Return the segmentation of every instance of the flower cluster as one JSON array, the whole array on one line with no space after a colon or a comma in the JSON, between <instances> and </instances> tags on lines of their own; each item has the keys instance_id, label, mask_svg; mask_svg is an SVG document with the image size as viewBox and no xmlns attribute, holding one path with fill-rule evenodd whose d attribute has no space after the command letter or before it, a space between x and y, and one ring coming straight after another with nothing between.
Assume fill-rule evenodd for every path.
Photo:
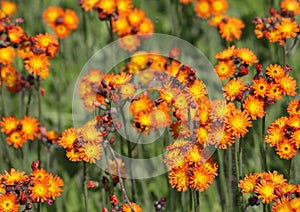
<instances>
[{"instance_id":1,"label":"flower cluster","mask_svg":"<svg viewBox=\"0 0 300 212\"><path fill-rule=\"evenodd\" d=\"M64 131L58 141L59 145L66 149L66 155L72 162L83 161L93 163L100 159L102 152L102 148L101 144L103 140L104 135L107 131L100 132L100 125L101 127L100 117L98 117L99 121L95 120L90 121L80 128L79 129L71 128ZM102 120L106 120L103 116Z\"/></svg>"},{"instance_id":2,"label":"flower cluster","mask_svg":"<svg viewBox=\"0 0 300 212\"><path fill-rule=\"evenodd\" d=\"M18 148L22 147L24 143L28 140L33 140L38 136L39 128L39 123L37 119L29 116L25 116L25 117L21 119L17 119L13 116L9 116L7 117L2 117L2 120L0 121L1 131L5 133L6 135L6 141L8 145L12 145L15 147L13 148Z\"/></svg>"},{"instance_id":3,"label":"flower cluster","mask_svg":"<svg viewBox=\"0 0 300 212\"><path fill-rule=\"evenodd\" d=\"M287 202L291 201L298 201L296 197L300 194L300 185L289 184L282 174L278 174L277 171L257 173L246 175L244 179L239 181L238 186L243 190L241 191L243 194L250 193L256 193L251 197L249 199L249 203L251 206L260 204L260 199L264 203L271 203L271 202L275 203L273 206L272 211L280 211L279 208L285 205L291 210L284 210L287 211L297 211L299 208L299 204L298 206L291 204L287 204Z\"/></svg>"},{"instance_id":4,"label":"flower cluster","mask_svg":"<svg viewBox=\"0 0 300 212\"><path fill-rule=\"evenodd\" d=\"M209 17L223 14L227 11L228 7L228 1L226 0L196 0L194 4L194 10L197 16L201 18L209 18ZM187 1L183 1L181 0L182 3L187 4Z\"/></svg>"},{"instance_id":5,"label":"flower cluster","mask_svg":"<svg viewBox=\"0 0 300 212\"><path fill-rule=\"evenodd\" d=\"M79 3L85 11L93 10L97 11L100 20L105 21L109 21L111 25L111 30L119 35L120 38L124 38L119 40L120 47L128 51L132 51L136 49L140 44L140 38L144 39L149 37L151 35L146 35L154 32L154 26L151 20L147 17L145 13L142 9L134 8L131 0L95 0L97 1L80 0Z\"/></svg>"},{"instance_id":6,"label":"flower cluster","mask_svg":"<svg viewBox=\"0 0 300 212\"><path fill-rule=\"evenodd\" d=\"M276 148L276 153L282 158L288 160L295 156L297 152L297 150L300 146L300 112L299 114L300 100L291 100L287 109L289 116L287 117L285 116L280 118L275 121L269 126L267 130L268 134L265 138L265 142L271 146Z\"/></svg>"},{"instance_id":7,"label":"flower cluster","mask_svg":"<svg viewBox=\"0 0 300 212\"><path fill-rule=\"evenodd\" d=\"M214 179L218 174L217 173L218 166L210 157L209 161L205 154L205 152L198 142L196 143L185 140L175 140L175 142L166 147L167 152L164 161L168 167L169 173L169 183L175 188L179 191L183 191L184 192L188 190L188 188L198 190L201 192L208 188L211 183L213 183Z\"/></svg>"},{"instance_id":8,"label":"flower cluster","mask_svg":"<svg viewBox=\"0 0 300 212\"><path fill-rule=\"evenodd\" d=\"M44 79L49 75L50 58L54 58L59 48L58 41L53 37L47 33L33 36L29 36L19 24L23 22L22 18L12 22L8 17L3 19L1 19L0 26L1 43L0 44L0 85L4 82L9 92L16 92L30 88L31 86L35 84L35 80L39 78ZM29 72L29 75L24 75L18 72L13 65L16 57L17 56L23 60L25 69Z\"/></svg>"},{"instance_id":9,"label":"flower cluster","mask_svg":"<svg viewBox=\"0 0 300 212\"><path fill-rule=\"evenodd\" d=\"M73 10L69 9L64 10L60 7L49 6L43 13L43 18L44 22L46 22L48 26L52 28L55 34L59 39L63 39L69 36L69 35L72 31L77 29L79 22L79 20L76 14Z\"/></svg>"},{"instance_id":10,"label":"flower cluster","mask_svg":"<svg viewBox=\"0 0 300 212\"><path fill-rule=\"evenodd\" d=\"M271 42L275 42L281 45L285 44L287 39L292 38L296 39L296 38L300 31L300 26L295 18L296 14L300 14L300 5L299 1L295 0L281 0L281 9L277 11L272 7L269 11L271 16L266 18L262 18L258 17L253 20L253 22L255 25L255 33L258 39L263 37L267 38Z\"/></svg>"},{"instance_id":11,"label":"flower cluster","mask_svg":"<svg viewBox=\"0 0 300 212\"><path fill-rule=\"evenodd\" d=\"M33 204L36 203L47 202L48 205L52 205L56 197L60 196L63 191L62 186L64 186L64 182L59 176L55 176L42 168L38 168L39 164L39 161L31 163L32 171L28 176L23 172L16 170L13 167L10 171L5 171L5 174L0 174L0 211L4 211L17 212L20 207L24 205L26 210L30 210L33 208Z\"/></svg>"}]
</instances>

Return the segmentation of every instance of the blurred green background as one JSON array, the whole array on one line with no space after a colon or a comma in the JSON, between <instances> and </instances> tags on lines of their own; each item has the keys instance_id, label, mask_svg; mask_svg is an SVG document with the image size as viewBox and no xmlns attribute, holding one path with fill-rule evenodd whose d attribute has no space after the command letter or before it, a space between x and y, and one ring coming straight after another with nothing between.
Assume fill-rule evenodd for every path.
<instances>
[{"instance_id":1,"label":"blurred green background","mask_svg":"<svg viewBox=\"0 0 300 212\"><path fill-rule=\"evenodd\" d=\"M43 83L46 93L42 99L43 123L48 130L52 129L61 132L73 125L72 114L72 98L75 82L81 70L90 57L104 46L109 43L110 37L104 22L99 21L97 14L93 11L85 13L78 4L76 0L33 0L29 1L17 0L18 11L15 17L21 17L26 21L23 25L26 32L30 35L47 32L52 33L50 29L42 21L42 12L51 5L75 10L80 20L79 28L72 32L68 38L60 41L61 50L58 56L51 60L51 70L50 75ZM143 9L154 24L156 33L163 33L179 37L189 42L201 50L214 66L217 62L214 57L216 53L224 49L224 43L216 29L208 25L206 20L197 18L194 13L192 5L185 6L180 4L177 0L134 0L134 6ZM231 43L239 47L248 48L254 52L264 67L272 63L282 63L282 52L277 44L271 44L264 39L257 39L253 31L255 26L250 22L257 16L264 17L268 15L268 10L271 6L279 10L279 1L267 0L229 0L229 7L228 14L242 19L246 25L241 40ZM43 206L41 211L58 211L79 212L83 211L83 203L81 189L82 169L81 164L69 162L63 149L52 149L51 166L51 171L61 176L65 183L63 196L56 199L54 206ZM167 174L146 180L136 180L137 192L137 202L146 212L155 211L153 202L167 196L167 206L166 211L189 211L190 202L188 193L179 193L172 189L168 183ZM261 167L259 147L261 140L261 120L257 120L243 141L244 153L244 173L261 172ZM3 146L6 142L1 140L0 158L10 157L13 162L13 167L29 173L31 161L36 160L36 146L34 142L29 143L22 162L19 151L9 147L9 155L4 155ZM201 211L221 211L222 200L218 194L218 190L222 185L218 178L208 191L201 193ZM91 211L101 211L102 207L109 207L109 197L100 185L99 189L89 191L89 203ZM282 115L286 115L286 107L290 98L283 98L280 102L268 108L266 120L267 126ZM20 103L20 95L5 92L6 115L14 114L17 118L21 116ZM268 161L270 170L277 170L281 173L286 174L287 161L280 159L275 153L274 149L267 147L269 156ZM293 69L291 75L298 80L298 87L300 80L300 66L299 61L300 53L298 45L288 57L288 63ZM91 180L101 180L105 173L95 165L88 165L88 175ZM293 178L294 183L300 183L298 166L300 161L299 153L293 160L295 169ZM37 98L33 98L30 115L37 115ZM3 158L0 162L0 172L2 173L10 168ZM131 199L131 188L130 180L125 180L125 184L128 190L129 195ZM122 195L118 186L114 188L114 193L122 200ZM255 74L255 67L251 67L248 80ZM248 210L260 211L263 209L259 206ZM154 144L149 151L157 151Z\"/></svg>"}]
</instances>

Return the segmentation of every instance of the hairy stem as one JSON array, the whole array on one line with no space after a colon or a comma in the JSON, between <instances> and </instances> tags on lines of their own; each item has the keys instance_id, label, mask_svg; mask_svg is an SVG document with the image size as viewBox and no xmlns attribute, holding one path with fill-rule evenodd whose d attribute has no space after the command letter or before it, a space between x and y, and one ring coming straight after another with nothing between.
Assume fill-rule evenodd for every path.
<instances>
[{"instance_id":1,"label":"hairy stem","mask_svg":"<svg viewBox=\"0 0 300 212\"><path fill-rule=\"evenodd\" d=\"M83 190L84 206L84 211L87 212L89 211L88 204L88 196L87 181L87 166L86 162L83 162Z\"/></svg>"}]
</instances>

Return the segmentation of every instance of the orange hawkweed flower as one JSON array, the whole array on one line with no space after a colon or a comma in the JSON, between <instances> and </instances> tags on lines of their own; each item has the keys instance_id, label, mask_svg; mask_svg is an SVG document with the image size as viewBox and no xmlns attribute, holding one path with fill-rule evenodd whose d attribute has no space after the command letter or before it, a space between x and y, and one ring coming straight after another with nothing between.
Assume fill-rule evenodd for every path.
<instances>
[{"instance_id":1,"label":"orange hawkweed flower","mask_svg":"<svg viewBox=\"0 0 300 212\"><path fill-rule=\"evenodd\" d=\"M2 117L2 121L0 121L0 125L2 128L1 127L1 132L3 132L7 134L8 134L17 128L18 124L18 122L15 118L14 116L11 116L7 117Z\"/></svg>"},{"instance_id":2,"label":"orange hawkweed flower","mask_svg":"<svg viewBox=\"0 0 300 212\"><path fill-rule=\"evenodd\" d=\"M252 87L254 91L254 94L255 96L264 98L266 96L268 88L269 88L267 80L263 78L258 78L260 79L257 79L253 81L253 85Z\"/></svg>"},{"instance_id":3,"label":"orange hawkweed flower","mask_svg":"<svg viewBox=\"0 0 300 212\"><path fill-rule=\"evenodd\" d=\"M131 204L135 212L142 212L142 210L140 206L135 203L131 202ZM132 211L129 204L126 204L122 206L122 212L132 212Z\"/></svg>"},{"instance_id":4,"label":"orange hawkweed flower","mask_svg":"<svg viewBox=\"0 0 300 212\"><path fill-rule=\"evenodd\" d=\"M66 155L69 160L73 162L83 161L82 160L84 156L85 156L81 148L77 149L73 148L70 148L66 149Z\"/></svg>"},{"instance_id":5,"label":"orange hawkweed flower","mask_svg":"<svg viewBox=\"0 0 300 212\"><path fill-rule=\"evenodd\" d=\"M48 177L49 175L46 171L45 169L41 168L39 169L37 169L32 172L30 176L33 181L36 182L41 182L45 181Z\"/></svg>"},{"instance_id":6,"label":"orange hawkweed flower","mask_svg":"<svg viewBox=\"0 0 300 212\"><path fill-rule=\"evenodd\" d=\"M7 135L6 140L8 145L12 145L15 147L13 148L18 148L23 146L23 145L27 140L21 131L13 130L15 131L13 131L9 134Z\"/></svg>"},{"instance_id":7,"label":"orange hawkweed flower","mask_svg":"<svg viewBox=\"0 0 300 212\"><path fill-rule=\"evenodd\" d=\"M27 70L32 74L40 77L43 79L45 79L49 74L49 70L50 62L48 57L44 54L36 55L34 54L24 61L25 69Z\"/></svg>"},{"instance_id":8,"label":"orange hawkweed flower","mask_svg":"<svg viewBox=\"0 0 300 212\"><path fill-rule=\"evenodd\" d=\"M59 48L59 44L57 39L56 39L51 35L47 33L43 34L39 34L35 36L35 46L40 49L47 53L50 57L54 57L56 54Z\"/></svg>"},{"instance_id":9,"label":"orange hawkweed flower","mask_svg":"<svg viewBox=\"0 0 300 212\"><path fill-rule=\"evenodd\" d=\"M233 101L238 97L243 94L243 93L247 88L247 84L244 83L241 77L238 79L234 78L232 79L224 85L223 89L226 100Z\"/></svg>"},{"instance_id":10,"label":"orange hawkweed flower","mask_svg":"<svg viewBox=\"0 0 300 212\"><path fill-rule=\"evenodd\" d=\"M142 39L143 37L144 39L149 37L150 36L145 34L150 34L154 32L154 26L152 22L149 18L144 18L142 22L139 24L138 29L138 34L144 34L146 35L141 35Z\"/></svg>"},{"instance_id":11,"label":"orange hawkweed flower","mask_svg":"<svg viewBox=\"0 0 300 212\"><path fill-rule=\"evenodd\" d=\"M17 10L17 6L14 2L6 1L1 1L0 4L0 19L2 19L8 16L8 17L12 17L15 13Z\"/></svg>"},{"instance_id":12,"label":"orange hawkweed flower","mask_svg":"<svg viewBox=\"0 0 300 212\"><path fill-rule=\"evenodd\" d=\"M26 172L21 172L13 168L8 171L5 171L5 174L1 175L0 175L4 180L4 184L8 186L9 185L15 185L20 182L22 182L27 178L29 177L24 173Z\"/></svg>"},{"instance_id":13,"label":"orange hawkweed flower","mask_svg":"<svg viewBox=\"0 0 300 212\"><path fill-rule=\"evenodd\" d=\"M273 204L272 208L272 212L289 211L293 211L289 204L289 201L290 199L286 197L283 197L279 199Z\"/></svg>"},{"instance_id":14,"label":"orange hawkweed flower","mask_svg":"<svg viewBox=\"0 0 300 212\"><path fill-rule=\"evenodd\" d=\"M211 174L207 168L201 165L196 165L193 170L193 175L191 176L189 181L191 188L195 188L193 189L198 190L201 192L202 192L206 189L207 190L210 184L213 182L214 178Z\"/></svg>"},{"instance_id":15,"label":"orange hawkweed flower","mask_svg":"<svg viewBox=\"0 0 300 212\"><path fill-rule=\"evenodd\" d=\"M235 72L236 67L235 66L232 60L227 60L229 61L220 61L214 68L215 72L217 73L219 77L222 81L232 76Z\"/></svg>"},{"instance_id":16,"label":"orange hawkweed flower","mask_svg":"<svg viewBox=\"0 0 300 212\"><path fill-rule=\"evenodd\" d=\"M48 185L49 185L48 189L50 197L54 200L55 200L57 196L61 196L61 193L64 191L62 190L64 189L60 188L64 186L64 182L59 176L55 176L55 178L51 173L48 180Z\"/></svg>"},{"instance_id":17,"label":"orange hawkweed flower","mask_svg":"<svg viewBox=\"0 0 300 212\"><path fill-rule=\"evenodd\" d=\"M59 24L54 26L54 31L57 37L61 39L68 37L71 31L71 30L68 29L66 25L62 24Z\"/></svg>"},{"instance_id":18,"label":"orange hawkweed flower","mask_svg":"<svg viewBox=\"0 0 300 212\"><path fill-rule=\"evenodd\" d=\"M73 146L74 141L77 139L77 130L73 128L68 128L70 129L65 130L62 134L61 138L59 139L58 143L65 148L72 148Z\"/></svg>"},{"instance_id":19,"label":"orange hawkweed flower","mask_svg":"<svg viewBox=\"0 0 300 212\"><path fill-rule=\"evenodd\" d=\"M197 79L193 82L194 83L190 85L189 88L188 87L190 93L195 101L201 101L208 93L203 82L201 80Z\"/></svg>"},{"instance_id":20,"label":"orange hawkweed flower","mask_svg":"<svg viewBox=\"0 0 300 212\"><path fill-rule=\"evenodd\" d=\"M245 26L245 25L241 19L240 21L240 19L228 16L226 19L226 21L222 21L219 26L219 31L223 39L224 39L231 42L235 40L239 40L240 39L242 34L242 30Z\"/></svg>"},{"instance_id":21,"label":"orange hawkweed flower","mask_svg":"<svg viewBox=\"0 0 300 212\"><path fill-rule=\"evenodd\" d=\"M130 11L131 11L132 7L133 7L132 2L132 0L116 0L117 7L117 11L121 13L126 13Z\"/></svg>"},{"instance_id":22,"label":"orange hawkweed flower","mask_svg":"<svg viewBox=\"0 0 300 212\"><path fill-rule=\"evenodd\" d=\"M212 0L214 1L210 1L210 10L212 15L221 15L225 13L227 11L228 7L228 1L226 0Z\"/></svg>"},{"instance_id":23,"label":"orange hawkweed flower","mask_svg":"<svg viewBox=\"0 0 300 212\"><path fill-rule=\"evenodd\" d=\"M129 108L129 110L132 115L139 114L140 112L149 111L149 112L153 110L154 106L151 100L147 95L143 95L137 100L133 100L130 105Z\"/></svg>"},{"instance_id":24,"label":"orange hawkweed flower","mask_svg":"<svg viewBox=\"0 0 300 212\"><path fill-rule=\"evenodd\" d=\"M116 6L116 2L111 0L99 0L99 2L97 4L98 7L102 9L103 12L110 15L111 14L115 11Z\"/></svg>"},{"instance_id":25,"label":"orange hawkweed flower","mask_svg":"<svg viewBox=\"0 0 300 212\"><path fill-rule=\"evenodd\" d=\"M73 30L77 29L79 23L79 19L76 13L75 12L75 11L68 9L66 9L64 13L63 20L63 24L66 25L69 30Z\"/></svg>"},{"instance_id":26,"label":"orange hawkweed flower","mask_svg":"<svg viewBox=\"0 0 300 212\"><path fill-rule=\"evenodd\" d=\"M283 78L278 79L278 83L281 89L281 92L286 95L293 96L295 96L297 94L296 91L297 87L297 83L295 79L290 76L286 75L282 77Z\"/></svg>"},{"instance_id":27,"label":"orange hawkweed flower","mask_svg":"<svg viewBox=\"0 0 300 212\"><path fill-rule=\"evenodd\" d=\"M49 191L48 189L49 185L47 180L42 181L34 182L33 186L30 186L29 189L31 192L31 198L35 200L37 202L44 202L48 200L51 196Z\"/></svg>"},{"instance_id":28,"label":"orange hawkweed flower","mask_svg":"<svg viewBox=\"0 0 300 212\"><path fill-rule=\"evenodd\" d=\"M25 37L25 33L22 27L18 26L12 26L8 27L7 31L7 35L11 43L16 44L20 44L18 43L22 42L23 38Z\"/></svg>"},{"instance_id":29,"label":"orange hawkweed flower","mask_svg":"<svg viewBox=\"0 0 300 212\"><path fill-rule=\"evenodd\" d=\"M298 32L300 30L296 21L295 20L293 21L289 18L282 18L281 21L281 23L276 25L275 27L280 33L283 38L289 38L296 37Z\"/></svg>"},{"instance_id":30,"label":"orange hawkweed flower","mask_svg":"<svg viewBox=\"0 0 300 212\"><path fill-rule=\"evenodd\" d=\"M281 79L285 74L284 70L283 69L280 65L274 64L274 65L273 64L269 65L266 69L266 74L271 77L280 81Z\"/></svg>"},{"instance_id":31,"label":"orange hawkweed flower","mask_svg":"<svg viewBox=\"0 0 300 212\"><path fill-rule=\"evenodd\" d=\"M31 50L31 43L29 42L23 42L23 43L19 45L17 52L19 57L23 59L29 58L28 57L32 54L33 54Z\"/></svg>"},{"instance_id":32,"label":"orange hawkweed flower","mask_svg":"<svg viewBox=\"0 0 300 212\"><path fill-rule=\"evenodd\" d=\"M113 32L118 33L116 34L123 36L121 35L126 35L130 34L131 30L130 24L129 23L127 19L127 15L126 17L125 14L120 14L117 20L111 19L113 20L112 23Z\"/></svg>"},{"instance_id":33,"label":"orange hawkweed flower","mask_svg":"<svg viewBox=\"0 0 300 212\"><path fill-rule=\"evenodd\" d=\"M292 158L292 157L296 155L297 151L297 147L296 146L294 142L293 144L290 140L286 139L281 140L283 141L277 143L276 150L276 152L280 157L281 158L288 160Z\"/></svg>"},{"instance_id":34,"label":"orange hawkweed flower","mask_svg":"<svg viewBox=\"0 0 300 212\"><path fill-rule=\"evenodd\" d=\"M276 126L273 122L273 124L269 126L267 131L268 133L268 134L265 138L265 142L270 144L271 148L272 147L276 145L281 141L284 139L284 130L277 125Z\"/></svg>"},{"instance_id":35,"label":"orange hawkweed flower","mask_svg":"<svg viewBox=\"0 0 300 212\"><path fill-rule=\"evenodd\" d=\"M252 120L256 120L257 117L262 118L265 114L266 113L265 108L265 103L263 99L255 97L251 95L248 95L244 101L243 106L243 107L248 113L251 117Z\"/></svg>"},{"instance_id":36,"label":"orange hawkweed flower","mask_svg":"<svg viewBox=\"0 0 300 212\"><path fill-rule=\"evenodd\" d=\"M238 109L234 108L234 109L232 108L230 112L228 114L226 120L226 127L228 131L232 133L232 135L238 137L238 138L243 137L244 137L247 132L248 132L247 127L251 127L252 125L252 123L248 114L246 111L242 111Z\"/></svg>"},{"instance_id":37,"label":"orange hawkweed flower","mask_svg":"<svg viewBox=\"0 0 300 212\"><path fill-rule=\"evenodd\" d=\"M146 16L144 11L140 9L135 8L135 9L130 12L128 16L128 19L131 26L133 26L137 27L143 20Z\"/></svg>"},{"instance_id":38,"label":"orange hawkweed flower","mask_svg":"<svg viewBox=\"0 0 300 212\"><path fill-rule=\"evenodd\" d=\"M11 64L13 61L16 54L14 48L10 46L4 48L0 48L0 64L7 65L7 64Z\"/></svg>"},{"instance_id":39,"label":"orange hawkweed flower","mask_svg":"<svg viewBox=\"0 0 300 212\"><path fill-rule=\"evenodd\" d=\"M300 100L296 99L291 101L290 100L287 110L290 116L291 115L300 115ZM1 127L1 123L0 121L0 125Z\"/></svg>"},{"instance_id":40,"label":"orange hawkweed flower","mask_svg":"<svg viewBox=\"0 0 300 212\"><path fill-rule=\"evenodd\" d=\"M254 192L257 182L258 184L259 175L255 173L254 174L250 174L245 176L243 180L240 180L238 186L243 189L242 190L241 192L244 194L250 192Z\"/></svg>"},{"instance_id":41,"label":"orange hawkweed flower","mask_svg":"<svg viewBox=\"0 0 300 212\"><path fill-rule=\"evenodd\" d=\"M22 129L21 130L23 134L24 137L29 140L34 140L34 137L36 137L38 132L39 123L37 119L36 118L32 118L28 116L25 116L24 118L20 120L20 124L22 125Z\"/></svg>"},{"instance_id":42,"label":"orange hawkweed flower","mask_svg":"<svg viewBox=\"0 0 300 212\"><path fill-rule=\"evenodd\" d=\"M62 8L58 7L50 6L43 12L43 17L44 23L45 21L48 25L53 27L55 25L55 21L60 17L63 17L64 12Z\"/></svg>"},{"instance_id":43,"label":"orange hawkweed flower","mask_svg":"<svg viewBox=\"0 0 300 212\"><path fill-rule=\"evenodd\" d=\"M279 100L282 98L282 91L280 87L277 83L270 83L267 90L267 97L274 99Z\"/></svg>"},{"instance_id":44,"label":"orange hawkweed flower","mask_svg":"<svg viewBox=\"0 0 300 212\"><path fill-rule=\"evenodd\" d=\"M83 161L91 163L96 163L96 160L99 160L101 156L102 152L102 146L100 144L89 142L87 142L83 144L81 150L82 148L83 156Z\"/></svg>"},{"instance_id":45,"label":"orange hawkweed flower","mask_svg":"<svg viewBox=\"0 0 300 212\"><path fill-rule=\"evenodd\" d=\"M183 191L184 192L188 190L189 180L187 173L188 169L188 166L185 166L181 168L175 168L170 171L169 172L169 183L171 184L172 188L176 188L178 192L179 191Z\"/></svg>"},{"instance_id":46,"label":"orange hawkweed flower","mask_svg":"<svg viewBox=\"0 0 300 212\"><path fill-rule=\"evenodd\" d=\"M217 53L215 57L217 58L215 59L222 60L220 61L227 60L225 61L231 60L232 57L236 55L236 48L235 46L231 46L221 52Z\"/></svg>"},{"instance_id":47,"label":"orange hawkweed flower","mask_svg":"<svg viewBox=\"0 0 300 212\"><path fill-rule=\"evenodd\" d=\"M280 5L282 9L292 11L294 12L294 15L300 14L300 6L299 1L295 0L281 0Z\"/></svg>"},{"instance_id":48,"label":"orange hawkweed flower","mask_svg":"<svg viewBox=\"0 0 300 212\"><path fill-rule=\"evenodd\" d=\"M163 128L169 126L171 123L172 116L170 113L170 109L168 105L164 104L160 104L157 108L152 111L150 115L150 121L151 125L155 128Z\"/></svg>"},{"instance_id":49,"label":"orange hawkweed flower","mask_svg":"<svg viewBox=\"0 0 300 212\"><path fill-rule=\"evenodd\" d=\"M125 50L130 52L136 50L140 45L140 40L137 35L132 35L128 36L125 36L120 39L119 40L119 44L121 48Z\"/></svg>"},{"instance_id":50,"label":"orange hawkweed flower","mask_svg":"<svg viewBox=\"0 0 300 212\"><path fill-rule=\"evenodd\" d=\"M291 137L291 142L295 144L297 148L300 148L300 130L299 129L295 131L294 131Z\"/></svg>"},{"instance_id":51,"label":"orange hawkweed flower","mask_svg":"<svg viewBox=\"0 0 300 212\"><path fill-rule=\"evenodd\" d=\"M235 55L241 59L243 63L247 64L248 65L252 65L254 63L258 63L258 60L256 56L252 51L247 48L237 48L235 52Z\"/></svg>"},{"instance_id":52,"label":"orange hawkweed flower","mask_svg":"<svg viewBox=\"0 0 300 212\"><path fill-rule=\"evenodd\" d=\"M262 198L262 202L265 203L269 203L273 201L277 198L278 198L274 193L276 185L272 182L267 181L263 179L263 180L260 181L260 184L257 185L255 189L255 191L258 195L259 198Z\"/></svg>"},{"instance_id":53,"label":"orange hawkweed flower","mask_svg":"<svg viewBox=\"0 0 300 212\"><path fill-rule=\"evenodd\" d=\"M81 0L80 3L81 6L86 12L92 10L96 5L99 1L100 0Z\"/></svg>"},{"instance_id":54,"label":"orange hawkweed flower","mask_svg":"<svg viewBox=\"0 0 300 212\"><path fill-rule=\"evenodd\" d=\"M3 195L0 195L0 211L3 212L18 212L19 210L20 204L17 203L18 201L16 196L12 193L7 193Z\"/></svg>"},{"instance_id":55,"label":"orange hawkweed flower","mask_svg":"<svg viewBox=\"0 0 300 212\"><path fill-rule=\"evenodd\" d=\"M197 16L201 18L207 18L211 16L211 8L210 8L211 6L208 0L197 0L194 5L194 10Z\"/></svg>"}]
</instances>

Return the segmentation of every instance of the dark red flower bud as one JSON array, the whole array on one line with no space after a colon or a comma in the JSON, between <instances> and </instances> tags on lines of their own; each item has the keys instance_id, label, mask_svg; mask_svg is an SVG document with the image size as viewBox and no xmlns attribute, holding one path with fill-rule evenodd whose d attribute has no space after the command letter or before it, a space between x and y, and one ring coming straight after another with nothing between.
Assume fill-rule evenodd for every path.
<instances>
[{"instance_id":1,"label":"dark red flower bud","mask_svg":"<svg viewBox=\"0 0 300 212\"><path fill-rule=\"evenodd\" d=\"M34 171L38 169L40 162L38 159L36 162L34 160L31 165L32 171Z\"/></svg>"},{"instance_id":2,"label":"dark red flower bud","mask_svg":"<svg viewBox=\"0 0 300 212\"><path fill-rule=\"evenodd\" d=\"M110 198L110 204L115 205L117 205L119 201L117 197L115 195L111 195Z\"/></svg>"}]
</instances>

